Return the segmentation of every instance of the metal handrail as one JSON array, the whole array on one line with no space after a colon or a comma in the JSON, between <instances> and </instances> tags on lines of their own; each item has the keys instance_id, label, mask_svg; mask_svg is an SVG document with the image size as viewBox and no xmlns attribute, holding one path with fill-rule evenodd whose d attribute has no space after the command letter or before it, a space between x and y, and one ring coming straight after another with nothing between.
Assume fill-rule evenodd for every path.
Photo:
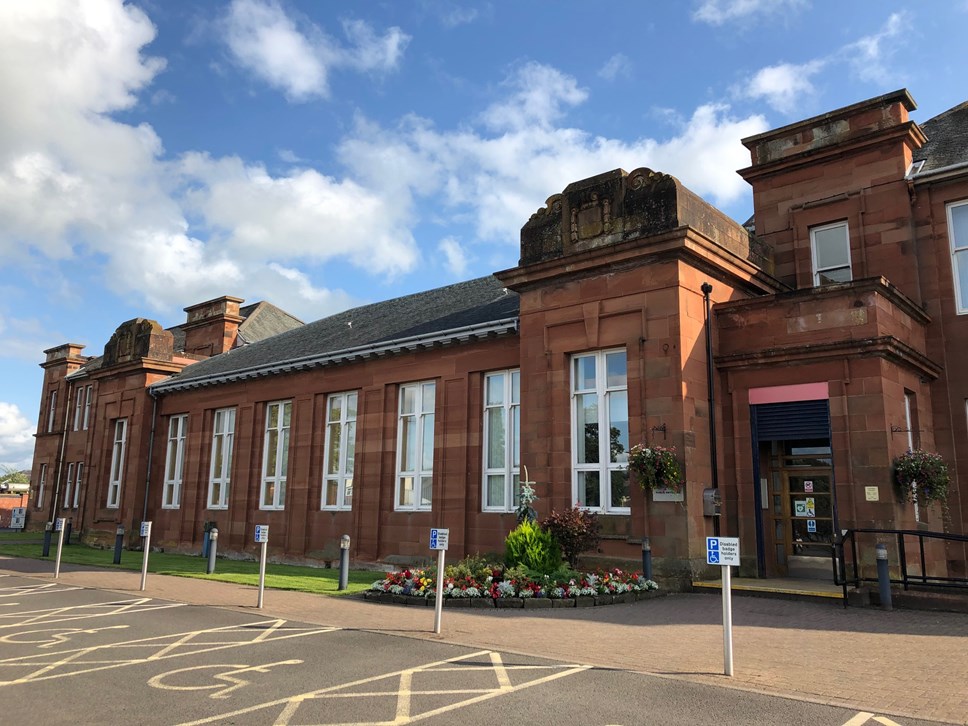
<instances>
[{"instance_id":1,"label":"metal handrail","mask_svg":"<svg viewBox=\"0 0 968 726\"><path fill-rule=\"evenodd\" d=\"M911 585L926 587L953 588L968 589L968 577L956 577L926 574L925 539L968 543L968 535L951 534L947 533L916 530L857 528L843 530L840 537L836 538L832 553L832 563L835 583L843 588L844 607L847 607L847 587L851 582L856 587L860 587L861 582L877 582L877 577L864 577L860 575L857 534L867 534L896 537L900 574L899 578L890 580L891 584L899 584L907 591ZM920 574L909 574L908 569L908 562L905 544L908 537L918 537ZM852 577L848 577L845 551L848 541L850 546L852 571Z\"/></svg>"}]
</instances>

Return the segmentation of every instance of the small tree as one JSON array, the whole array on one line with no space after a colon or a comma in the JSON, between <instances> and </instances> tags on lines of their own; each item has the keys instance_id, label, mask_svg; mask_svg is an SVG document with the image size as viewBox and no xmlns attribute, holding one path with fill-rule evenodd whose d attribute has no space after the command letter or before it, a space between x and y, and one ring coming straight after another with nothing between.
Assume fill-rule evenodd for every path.
<instances>
[{"instance_id":1,"label":"small tree","mask_svg":"<svg viewBox=\"0 0 968 726\"><path fill-rule=\"evenodd\" d=\"M573 570L577 567L578 558L581 553L596 548L600 541L600 526L597 514L590 512L574 505L562 512L553 511L551 515L542 522L542 526L549 531L561 550L563 555Z\"/></svg>"},{"instance_id":2,"label":"small tree","mask_svg":"<svg viewBox=\"0 0 968 726\"><path fill-rule=\"evenodd\" d=\"M537 524L529 521L524 521L508 534L505 543L505 563L507 567L512 568L519 566L523 566L533 571L545 574L553 573L561 564L561 552L552 535Z\"/></svg>"}]
</instances>

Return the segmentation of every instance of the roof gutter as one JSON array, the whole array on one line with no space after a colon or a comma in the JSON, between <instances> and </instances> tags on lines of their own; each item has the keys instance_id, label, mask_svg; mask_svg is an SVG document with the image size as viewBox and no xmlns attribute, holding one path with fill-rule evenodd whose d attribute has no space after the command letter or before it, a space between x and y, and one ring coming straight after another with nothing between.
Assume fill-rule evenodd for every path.
<instances>
[{"instance_id":1,"label":"roof gutter","mask_svg":"<svg viewBox=\"0 0 968 726\"><path fill-rule=\"evenodd\" d=\"M912 176L912 181L916 184L923 182L935 181L937 177L942 177L954 175L968 169L968 161L965 161L931 170L924 172L920 172Z\"/></svg>"},{"instance_id":2,"label":"roof gutter","mask_svg":"<svg viewBox=\"0 0 968 726\"><path fill-rule=\"evenodd\" d=\"M173 377L154 384L149 389L153 394L190 389L280 374L291 373L329 365L334 365L354 360L385 356L405 351L413 351L489 337L517 333L518 318L514 317L454 329L348 348L327 353L301 357L226 373L214 374L183 380Z\"/></svg>"}]
</instances>

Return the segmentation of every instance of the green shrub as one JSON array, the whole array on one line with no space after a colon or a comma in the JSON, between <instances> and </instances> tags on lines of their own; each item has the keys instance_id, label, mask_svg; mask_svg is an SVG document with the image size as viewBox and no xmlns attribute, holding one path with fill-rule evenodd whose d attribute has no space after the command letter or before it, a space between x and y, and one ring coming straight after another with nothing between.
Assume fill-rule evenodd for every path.
<instances>
[{"instance_id":1,"label":"green shrub","mask_svg":"<svg viewBox=\"0 0 968 726\"><path fill-rule=\"evenodd\" d=\"M479 554L475 554L468 556L456 563L445 567L445 576L457 580L463 580L472 579L482 583L489 576L491 576L494 568L492 561Z\"/></svg>"},{"instance_id":2,"label":"green shrub","mask_svg":"<svg viewBox=\"0 0 968 726\"><path fill-rule=\"evenodd\" d=\"M600 540L600 526L597 515L576 507L571 507L561 512L553 511L551 515L542 522L542 526L551 533L568 563L571 568L576 568L579 555L583 552L596 548Z\"/></svg>"},{"instance_id":3,"label":"green shrub","mask_svg":"<svg viewBox=\"0 0 968 726\"><path fill-rule=\"evenodd\" d=\"M557 570L561 563L561 553L550 532L543 530L539 525L525 520L507 536L505 543L505 563L510 568L521 566L543 574L547 574Z\"/></svg>"}]
</instances>

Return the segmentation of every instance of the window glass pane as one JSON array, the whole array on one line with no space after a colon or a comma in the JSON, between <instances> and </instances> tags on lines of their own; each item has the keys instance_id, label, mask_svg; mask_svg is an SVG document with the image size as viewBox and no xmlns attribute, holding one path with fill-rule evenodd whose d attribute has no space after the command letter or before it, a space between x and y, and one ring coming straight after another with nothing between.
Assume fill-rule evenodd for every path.
<instances>
[{"instance_id":1,"label":"window glass pane","mask_svg":"<svg viewBox=\"0 0 968 726\"><path fill-rule=\"evenodd\" d=\"M951 231L954 249L968 249L968 204L951 207L952 230Z\"/></svg>"},{"instance_id":2,"label":"window glass pane","mask_svg":"<svg viewBox=\"0 0 968 726\"><path fill-rule=\"evenodd\" d=\"M355 422L349 422L346 426L346 449L345 472L350 475L354 472L355 458Z\"/></svg>"},{"instance_id":3,"label":"window glass pane","mask_svg":"<svg viewBox=\"0 0 968 726\"><path fill-rule=\"evenodd\" d=\"M513 371L511 374L511 403L516 404L520 402L520 371Z\"/></svg>"},{"instance_id":4,"label":"window glass pane","mask_svg":"<svg viewBox=\"0 0 968 726\"><path fill-rule=\"evenodd\" d=\"M617 508L626 508L630 506L628 472L625 470L614 470L610 472L610 482L611 486L610 495L610 507Z\"/></svg>"},{"instance_id":5,"label":"window glass pane","mask_svg":"<svg viewBox=\"0 0 968 726\"><path fill-rule=\"evenodd\" d=\"M328 421L333 422L339 421L341 417L342 403L342 396L333 396L329 398L329 408Z\"/></svg>"},{"instance_id":6,"label":"window glass pane","mask_svg":"<svg viewBox=\"0 0 968 726\"><path fill-rule=\"evenodd\" d=\"M432 477L426 476L421 478L421 506L429 508L432 503Z\"/></svg>"},{"instance_id":7,"label":"window glass pane","mask_svg":"<svg viewBox=\"0 0 968 726\"><path fill-rule=\"evenodd\" d=\"M583 356L575 359L574 363L575 367L574 374L574 383L576 391L591 390L595 390L595 363L596 361L594 356Z\"/></svg>"},{"instance_id":8,"label":"window glass pane","mask_svg":"<svg viewBox=\"0 0 968 726\"><path fill-rule=\"evenodd\" d=\"M490 406L504 403L505 378L504 374L493 374L486 377L486 404Z\"/></svg>"},{"instance_id":9,"label":"window glass pane","mask_svg":"<svg viewBox=\"0 0 968 726\"><path fill-rule=\"evenodd\" d=\"M213 447L213 474L216 478L222 476L223 466L223 443L224 437L219 435L214 438Z\"/></svg>"},{"instance_id":10,"label":"window glass pane","mask_svg":"<svg viewBox=\"0 0 968 726\"><path fill-rule=\"evenodd\" d=\"M400 478L399 487L398 505L402 507L408 507L413 506L413 497L414 479L410 476Z\"/></svg>"},{"instance_id":11,"label":"window glass pane","mask_svg":"<svg viewBox=\"0 0 968 726\"><path fill-rule=\"evenodd\" d=\"M596 471L580 471L578 474L578 503L582 506L593 508L599 508L601 505L599 473Z\"/></svg>"},{"instance_id":12,"label":"window glass pane","mask_svg":"<svg viewBox=\"0 0 968 726\"><path fill-rule=\"evenodd\" d=\"M504 408L499 408L487 409L488 441L487 462L486 466L490 469L501 468L505 466L505 447L506 441L504 421Z\"/></svg>"},{"instance_id":13,"label":"window glass pane","mask_svg":"<svg viewBox=\"0 0 968 726\"><path fill-rule=\"evenodd\" d=\"M263 506L272 506L275 487L274 482L270 481L267 481L264 487Z\"/></svg>"},{"instance_id":14,"label":"window glass pane","mask_svg":"<svg viewBox=\"0 0 968 726\"><path fill-rule=\"evenodd\" d=\"M818 269L848 265L850 264L846 224L814 231L814 240Z\"/></svg>"},{"instance_id":15,"label":"window glass pane","mask_svg":"<svg viewBox=\"0 0 968 726\"><path fill-rule=\"evenodd\" d=\"M433 383L422 384L422 407L421 409L423 413L434 412L435 408L435 384Z\"/></svg>"},{"instance_id":16,"label":"window glass pane","mask_svg":"<svg viewBox=\"0 0 968 726\"><path fill-rule=\"evenodd\" d=\"M512 446L512 468L518 469L520 465L520 408L516 405L511 411L511 429L509 433Z\"/></svg>"},{"instance_id":17,"label":"window glass pane","mask_svg":"<svg viewBox=\"0 0 968 726\"><path fill-rule=\"evenodd\" d=\"M512 484L512 507L515 509L520 506L520 474L514 474Z\"/></svg>"},{"instance_id":18,"label":"window glass pane","mask_svg":"<svg viewBox=\"0 0 968 726\"><path fill-rule=\"evenodd\" d=\"M289 429L284 429L282 433L281 448L279 455L281 460L281 476L283 477L287 476L288 458L288 452L290 432Z\"/></svg>"},{"instance_id":19,"label":"window glass pane","mask_svg":"<svg viewBox=\"0 0 968 726\"><path fill-rule=\"evenodd\" d=\"M415 470L416 450L416 422L414 417L408 417L401 422L402 430L401 451L402 455L401 462L401 471L405 471L409 472Z\"/></svg>"},{"instance_id":20,"label":"window glass pane","mask_svg":"<svg viewBox=\"0 0 968 726\"><path fill-rule=\"evenodd\" d=\"M270 404L267 409L267 429L273 429L278 428L279 418L279 404Z\"/></svg>"},{"instance_id":21,"label":"window glass pane","mask_svg":"<svg viewBox=\"0 0 968 726\"><path fill-rule=\"evenodd\" d=\"M339 424L330 424L327 428L329 443L327 451L327 474L333 475L339 472L340 442L341 428Z\"/></svg>"},{"instance_id":22,"label":"window glass pane","mask_svg":"<svg viewBox=\"0 0 968 726\"><path fill-rule=\"evenodd\" d=\"M959 305L960 310L968 309L968 251L955 254L955 264L957 271L960 296Z\"/></svg>"},{"instance_id":23,"label":"window glass pane","mask_svg":"<svg viewBox=\"0 0 968 726\"><path fill-rule=\"evenodd\" d=\"M819 273L818 272L817 281L820 285L844 282L850 282L852 279L852 274L850 268L838 268L836 269L829 269Z\"/></svg>"},{"instance_id":24,"label":"window glass pane","mask_svg":"<svg viewBox=\"0 0 968 726\"><path fill-rule=\"evenodd\" d=\"M499 507L503 508L505 505L506 482L504 474L500 475L489 475L487 478L486 506L491 507Z\"/></svg>"},{"instance_id":25,"label":"window glass pane","mask_svg":"<svg viewBox=\"0 0 968 726\"><path fill-rule=\"evenodd\" d=\"M577 416L578 420L578 463L599 463L598 397L594 394L585 394L577 396L578 406Z\"/></svg>"},{"instance_id":26,"label":"window glass pane","mask_svg":"<svg viewBox=\"0 0 968 726\"><path fill-rule=\"evenodd\" d=\"M614 391L608 394L609 408L609 419L610 435L609 439L610 449L610 462L615 463L624 463L628 461L629 438L627 393L623 391Z\"/></svg>"},{"instance_id":27,"label":"window glass pane","mask_svg":"<svg viewBox=\"0 0 968 726\"><path fill-rule=\"evenodd\" d=\"M347 417L351 419L355 419L357 415L357 401L358 393L351 393L347 395Z\"/></svg>"},{"instance_id":28,"label":"window glass pane","mask_svg":"<svg viewBox=\"0 0 968 726\"><path fill-rule=\"evenodd\" d=\"M626 353L623 351L606 354L606 384L608 388L622 387L626 386L627 372Z\"/></svg>"},{"instance_id":29,"label":"window glass pane","mask_svg":"<svg viewBox=\"0 0 968 726\"><path fill-rule=\"evenodd\" d=\"M269 476L274 476L276 472L278 432L275 430L270 430L267 435L266 463L264 469L265 474Z\"/></svg>"},{"instance_id":30,"label":"window glass pane","mask_svg":"<svg viewBox=\"0 0 968 726\"><path fill-rule=\"evenodd\" d=\"M290 426L291 416L291 403L287 402L282 405L283 411L283 426L288 428Z\"/></svg>"},{"instance_id":31,"label":"window glass pane","mask_svg":"<svg viewBox=\"0 0 968 726\"><path fill-rule=\"evenodd\" d=\"M214 481L211 486L210 505L217 506L221 504L222 495L221 497L222 486L220 482Z\"/></svg>"},{"instance_id":32,"label":"window glass pane","mask_svg":"<svg viewBox=\"0 0 968 726\"><path fill-rule=\"evenodd\" d=\"M423 426L422 453L420 465L421 470L432 470L433 466L434 434L434 415L430 414L423 417Z\"/></svg>"},{"instance_id":33,"label":"window glass pane","mask_svg":"<svg viewBox=\"0 0 968 726\"><path fill-rule=\"evenodd\" d=\"M401 414L411 414L415 412L416 396L416 387L412 386L408 386L402 389L401 400Z\"/></svg>"},{"instance_id":34,"label":"window glass pane","mask_svg":"<svg viewBox=\"0 0 968 726\"><path fill-rule=\"evenodd\" d=\"M352 502L353 488L353 480L351 477L344 480L344 507L351 507Z\"/></svg>"},{"instance_id":35,"label":"window glass pane","mask_svg":"<svg viewBox=\"0 0 968 726\"><path fill-rule=\"evenodd\" d=\"M338 481L334 479L326 480L326 483L324 505L332 507L338 506L337 505Z\"/></svg>"},{"instance_id":36,"label":"window glass pane","mask_svg":"<svg viewBox=\"0 0 968 726\"><path fill-rule=\"evenodd\" d=\"M284 506L286 490L286 484L285 480L282 480L277 483L277 489L275 501L276 505L280 507Z\"/></svg>"}]
</instances>

